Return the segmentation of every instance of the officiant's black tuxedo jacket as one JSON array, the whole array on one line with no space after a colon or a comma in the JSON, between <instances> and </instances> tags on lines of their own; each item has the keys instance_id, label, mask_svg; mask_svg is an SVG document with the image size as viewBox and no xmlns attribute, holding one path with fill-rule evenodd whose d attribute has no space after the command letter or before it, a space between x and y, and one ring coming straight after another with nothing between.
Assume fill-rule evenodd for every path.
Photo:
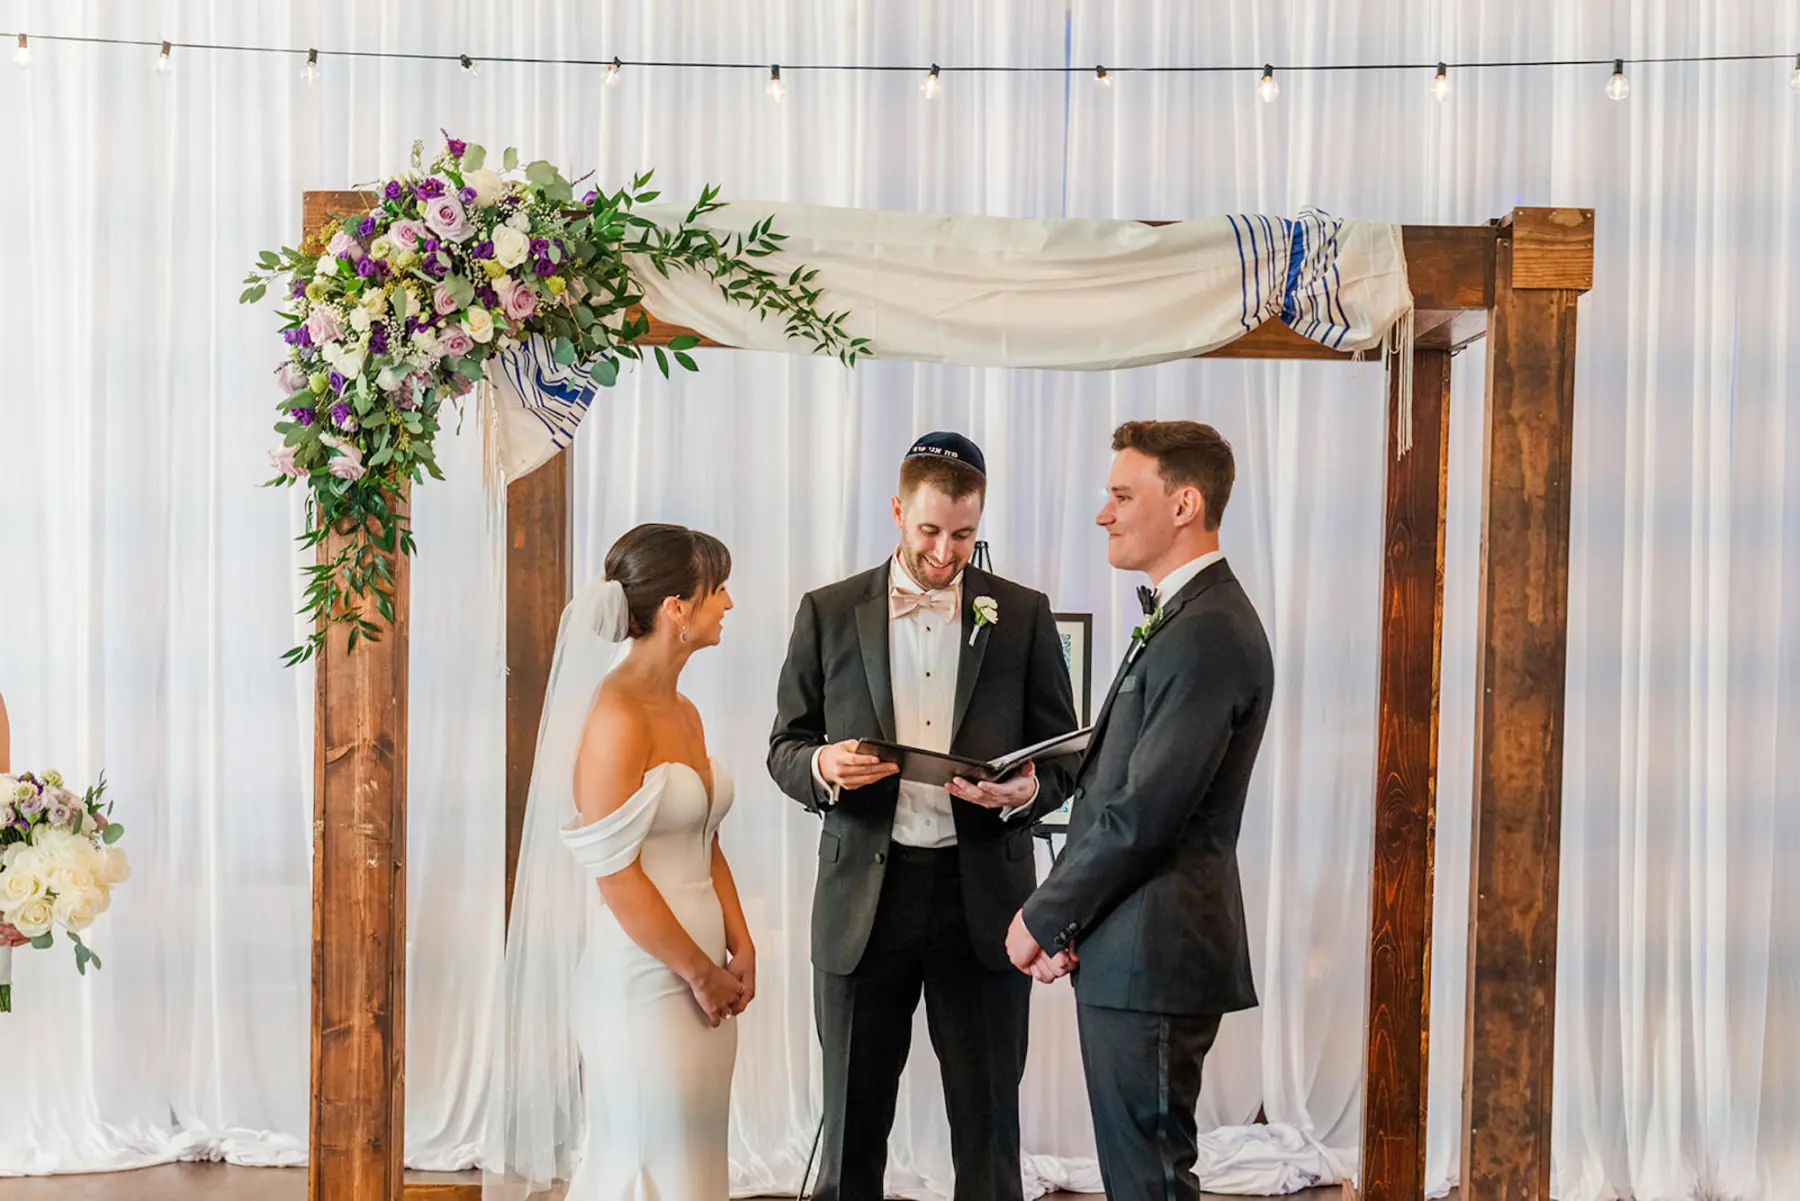
<instances>
[{"instance_id":1,"label":"officiant's black tuxedo jacket","mask_svg":"<svg viewBox=\"0 0 1800 1201\"><path fill-rule=\"evenodd\" d=\"M1077 776L1066 850L1022 910L1027 929L1053 954L1074 941L1080 957L1074 985L1082 1005L1173 1015L1222 1014L1256 1005L1235 848L1251 776L1268 717L1275 673L1263 625L1227 563L1220 561L1199 572L1164 606L1165 620L1118 673Z\"/></svg>"},{"instance_id":2,"label":"officiant's black tuxedo jacket","mask_svg":"<svg viewBox=\"0 0 1800 1201\"><path fill-rule=\"evenodd\" d=\"M849 975L862 959L880 899L898 798L897 776L857 790L843 790L835 806L812 779L812 756L819 746L851 738L894 739L893 691L890 670L889 561L877 568L806 594L799 606L779 685L768 759L769 772L785 793L823 818L813 915L812 954L815 967L835 975ZM960 657L950 746L952 753L985 761L1077 728L1070 678L1047 598L1043 594L969 566L962 576ZM983 967L1010 972L1004 944L1007 927L1036 882L1030 822L1062 805L1071 783L1077 758L1069 756L1036 764L1041 787L1030 812L1005 821L998 812L952 798L966 919L975 951ZM977 628L973 602L986 595L997 604L997 623Z\"/></svg>"}]
</instances>

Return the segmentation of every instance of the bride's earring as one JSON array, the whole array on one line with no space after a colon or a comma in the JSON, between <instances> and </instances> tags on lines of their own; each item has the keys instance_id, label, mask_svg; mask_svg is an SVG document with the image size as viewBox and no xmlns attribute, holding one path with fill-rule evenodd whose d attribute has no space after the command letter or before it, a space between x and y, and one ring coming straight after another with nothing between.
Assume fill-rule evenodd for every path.
<instances>
[{"instance_id":1,"label":"bride's earring","mask_svg":"<svg viewBox=\"0 0 1800 1201\"><path fill-rule=\"evenodd\" d=\"M688 627L684 626L680 628L679 640L684 644L688 643L690 639L689 631Z\"/></svg>"}]
</instances>

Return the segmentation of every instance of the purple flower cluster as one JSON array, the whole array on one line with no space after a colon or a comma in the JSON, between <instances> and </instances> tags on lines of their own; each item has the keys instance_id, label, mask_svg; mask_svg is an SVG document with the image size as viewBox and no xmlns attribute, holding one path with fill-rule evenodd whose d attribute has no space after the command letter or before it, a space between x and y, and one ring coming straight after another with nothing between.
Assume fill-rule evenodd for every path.
<instances>
[{"instance_id":1,"label":"purple flower cluster","mask_svg":"<svg viewBox=\"0 0 1800 1201\"><path fill-rule=\"evenodd\" d=\"M336 394L342 396L347 382L346 377L340 372L333 369L328 376L330 389ZM334 420L336 419L336 408L333 412Z\"/></svg>"},{"instance_id":2,"label":"purple flower cluster","mask_svg":"<svg viewBox=\"0 0 1800 1201\"><path fill-rule=\"evenodd\" d=\"M469 252L471 259L480 260L492 258L494 254L494 246L492 240L481 242L472 247Z\"/></svg>"},{"instance_id":3,"label":"purple flower cluster","mask_svg":"<svg viewBox=\"0 0 1800 1201\"><path fill-rule=\"evenodd\" d=\"M372 236L376 227L376 222L374 216L365 216L357 226L358 236L366 240Z\"/></svg>"},{"instance_id":4,"label":"purple flower cluster","mask_svg":"<svg viewBox=\"0 0 1800 1201\"><path fill-rule=\"evenodd\" d=\"M377 325L371 328L368 349L370 354L379 356L388 354L389 346L387 328L383 325Z\"/></svg>"},{"instance_id":5,"label":"purple flower cluster","mask_svg":"<svg viewBox=\"0 0 1800 1201\"><path fill-rule=\"evenodd\" d=\"M404 186L399 180L390 180L385 186L383 194L389 201L398 201L402 199L406 191Z\"/></svg>"},{"instance_id":6,"label":"purple flower cluster","mask_svg":"<svg viewBox=\"0 0 1800 1201\"><path fill-rule=\"evenodd\" d=\"M430 177L413 186L413 190L416 197L423 201L439 198L445 195L446 189L444 182L435 177Z\"/></svg>"},{"instance_id":7,"label":"purple flower cluster","mask_svg":"<svg viewBox=\"0 0 1800 1201\"><path fill-rule=\"evenodd\" d=\"M309 330L304 322L283 331L284 340L291 346L307 347L312 345L312 338Z\"/></svg>"},{"instance_id":8,"label":"purple flower cluster","mask_svg":"<svg viewBox=\"0 0 1800 1201\"><path fill-rule=\"evenodd\" d=\"M292 410L292 414L296 421L303 427L309 427L314 424L316 417L316 411L309 407L302 407Z\"/></svg>"},{"instance_id":9,"label":"purple flower cluster","mask_svg":"<svg viewBox=\"0 0 1800 1201\"><path fill-rule=\"evenodd\" d=\"M452 157L459 159L463 157L467 147L466 142L459 139L446 137L446 146Z\"/></svg>"},{"instance_id":10,"label":"purple flower cluster","mask_svg":"<svg viewBox=\"0 0 1800 1201\"><path fill-rule=\"evenodd\" d=\"M458 197L461 202L466 205L473 204L477 198L477 192L471 187L464 186L458 193Z\"/></svg>"}]
</instances>

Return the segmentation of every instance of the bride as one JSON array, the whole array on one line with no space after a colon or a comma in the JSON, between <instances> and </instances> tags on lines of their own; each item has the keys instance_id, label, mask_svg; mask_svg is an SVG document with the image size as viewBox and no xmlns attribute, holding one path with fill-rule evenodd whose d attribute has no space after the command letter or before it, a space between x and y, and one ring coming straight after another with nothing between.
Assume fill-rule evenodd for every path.
<instances>
[{"instance_id":1,"label":"bride","mask_svg":"<svg viewBox=\"0 0 1800 1201\"><path fill-rule=\"evenodd\" d=\"M530 1197L566 1179L568 1201L724 1201L728 1194L727 1128L738 1016L755 995L755 954L732 875L715 834L733 799L732 779L707 752L701 716L676 685L690 655L720 641L731 558L719 540L678 525L642 525L623 535L607 554L604 577L589 584L563 613L534 763L503 968L498 1051L484 1185L486 1201Z\"/></svg>"}]
</instances>

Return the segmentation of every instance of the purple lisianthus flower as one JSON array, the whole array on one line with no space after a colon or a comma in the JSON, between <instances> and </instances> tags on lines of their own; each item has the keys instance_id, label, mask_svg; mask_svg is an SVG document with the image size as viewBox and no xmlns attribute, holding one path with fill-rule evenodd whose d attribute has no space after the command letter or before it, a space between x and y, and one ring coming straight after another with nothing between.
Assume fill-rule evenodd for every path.
<instances>
[{"instance_id":1,"label":"purple lisianthus flower","mask_svg":"<svg viewBox=\"0 0 1800 1201\"><path fill-rule=\"evenodd\" d=\"M406 318L404 329L404 333L409 336L416 331L421 326L417 316L410 316Z\"/></svg>"},{"instance_id":2,"label":"purple lisianthus flower","mask_svg":"<svg viewBox=\"0 0 1800 1201\"><path fill-rule=\"evenodd\" d=\"M341 427L346 425L351 417L351 408L347 403L339 402L331 409L331 418L334 423Z\"/></svg>"},{"instance_id":3,"label":"purple lisianthus flower","mask_svg":"<svg viewBox=\"0 0 1800 1201\"><path fill-rule=\"evenodd\" d=\"M547 258L541 258L536 261L534 267L535 273L541 277L546 277L554 273L555 269L555 265Z\"/></svg>"},{"instance_id":4,"label":"purple lisianthus flower","mask_svg":"<svg viewBox=\"0 0 1800 1201\"><path fill-rule=\"evenodd\" d=\"M375 217L367 216L362 220L358 226L358 233L359 237L366 239L372 236L376 227Z\"/></svg>"},{"instance_id":5,"label":"purple lisianthus flower","mask_svg":"<svg viewBox=\"0 0 1800 1201\"><path fill-rule=\"evenodd\" d=\"M389 201L399 201L405 194L405 187L397 180L390 180L385 186L383 194Z\"/></svg>"},{"instance_id":6,"label":"purple lisianthus flower","mask_svg":"<svg viewBox=\"0 0 1800 1201\"><path fill-rule=\"evenodd\" d=\"M483 284L477 290L476 294L486 308L496 309L501 307L500 299L494 288L488 284Z\"/></svg>"},{"instance_id":7,"label":"purple lisianthus flower","mask_svg":"<svg viewBox=\"0 0 1800 1201\"><path fill-rule=\"evenodd\" d=\"M334 370L329 373L328 379L331 390L336 394L341 396L347 383L346 377L340 371ZM338 414L340 409L347 413L348 409L341 404L332 409L332 416L334 420L339 420Z\"/></svg>"},{"instance_id":8,"label":"purple lisianthus flower","mask_svg":"<svg viewBox=\"0 0 1800 1201\"><path fill-rule=\"evenodd\" d=\"M530 240L529 245L529 252L535 256L544 256L548 251L550 244L547 239L540 237L535 237Z\"/></svg>"},{"instance_id":9,"label":"purple lisianthus flower","mask_svg":"<svg viewBox=\"0 0 1800 1201\"><path fill-rule=\"evenodd\" d=\"M474 188L465 186L458 193L458 198L462 203L466 205L474 203L477 197L477 193Z\"/></svg>"},{"instance_id":10,"label":"purple lisianthus flower","mask_svg":"<svg viewBox=\"0 0 1800 1201\"><path fill-rule=\"evenodd\" d=\"M387 355L389 347L388 334L385 326L377 325L371 329L368 347L369 353L373 355Z\"/></svg>"},{"instance_id":11,"label":"purple lisianthus flower","mask_svg":"<svg viewBox=\"0 0 1800 1201\"><path fill-rule=\"evenodd\" d=\"M316 413L314 409L309 407L303 407L292 410L292 417L303 427L310 427L316 421Z\"/></svg>"},{"instance_id":12,"label":"purple lisianthus flower","mask_svg":"<svg viewBox=\"0 0 1800 1201\"><path fill-rule=\"evenodd\" d=\"M444 182L436 177L431 177L414 186L414 194L421 200L429 200L444 196L446 191Z\"/></svg>"},{"instance_id":13,"label":"purple lisianthus flower","mask_svg":"<svg viewBox=\"0 0 1800 1201\"><path fill-rule=\"evenodd\" d=\"M283 339L291 346L296 346L309 344L302 340L307 331L303 323L282 331Z\"/></svg>"},{"instance_id":14,"label":"purple lisianthus flower","mask_svg":"<svg viewBox=\"0 0 1800 1201\"><path fill-rule=\"evenodd\" d=\"M494 254L494 246L492 240L479 243L469 250L470 258L477 260L492 258Z\"/></svg>"},{"instance_id":15,"label":"purple lisianthus flower","mask_svg":"<svg viewBox=\"0 0 1800 1201\"><path fill-rule=\"evenodd\" d=\"M448 275L450 268L434 255L423 262L420 269L423 273L435 279L442 279Z\"/></svg>"},{"instance_id":16,"label":"purple lisianthus flower","mask_svg":"<svg viewBox=\"0 0 1800 1201\"><path fill-rule=\"evenodd\" d=\"M441 243L439 239L434 237L426 237L420 245L420 251L425 254L430 254L440 249Z\"/></svg>"},{"instance_id":17,"label":"purple lisianthus flower","mask_svg":"<svg viewBox=\"0 0 1800 1201\"><path fill-rule=\"evenodd\" d=\"M305 279L296 277L290 289L290 298L298 298L304 295L308 283Z\"/></svg>"},{"instance_id":18,"label":"purple lisianthus flower","mask_svg":"<svg viewBox=\"0 0 1800 1201\"><path fill-rule=\"evenodd\" d=\"M460 159L464 156L467 146L466 142L462 140L453 138L447 138L446 144L450 154L455 158Z\"/></svg>"},{"instance_id":19,"label":"purple lisianthus flower","mask_svg":"<svg viewBox=\"0 0 1800 1201\"><path fill-rule=\"evenodd\" d=\"M598 198L599 192L595 189L590 189L582 198L582 202L585 207L592 207Z\"/></svg>"},{"instance_id":20,"label":"purple lisianthus flower","mask_svg":"<svg viewBox=\"0 0 1800 1201\"><path fill-rule=\"evenodd\" d=\"M375 276L377 272L375 261L366 255L360 258L356 264L356 272L359 277L368 278Z\"/></svg>"}]
</instances>

